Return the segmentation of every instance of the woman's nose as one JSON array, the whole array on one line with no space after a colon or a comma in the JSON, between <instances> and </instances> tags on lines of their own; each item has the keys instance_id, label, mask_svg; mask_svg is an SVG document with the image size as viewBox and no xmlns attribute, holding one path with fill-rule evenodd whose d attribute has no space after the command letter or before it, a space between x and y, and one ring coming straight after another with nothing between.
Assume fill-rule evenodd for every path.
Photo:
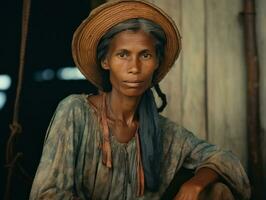
<instances>
[{"instance_id":1,"label":"woman's nose","mask_svg":"<svg viewBox=\"0 0 266 200\"><path fill-rule=\"evenodd\" d=\"M129 64L128 72L131 73L137 74L138 73L141 71L141 61L137 58L132 58Z\"/></svg>"}]
</instances>

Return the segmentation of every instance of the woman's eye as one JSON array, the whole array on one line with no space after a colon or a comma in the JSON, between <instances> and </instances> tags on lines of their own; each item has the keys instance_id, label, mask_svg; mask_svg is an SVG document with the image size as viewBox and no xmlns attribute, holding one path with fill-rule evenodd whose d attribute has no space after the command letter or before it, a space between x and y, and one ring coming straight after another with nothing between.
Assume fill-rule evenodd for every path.
<instances>
[{"instance_id":1,"label":"woman's eye","mask_svg":"<svg viewBox=\"0 0 266 200\"><path fill-rule=\"evenodd\" d=\"M121 58L126 58L128 55L128 53L124 52L119 52L117 55Z\"/></svg>"},{"instance_id":2,"label":"woman's eye","mask_svg":"<svg viewBox=\"0 0 266 200\"><path fill-rule=\"evenodd\" d=\"M143 53L142 56L142 58L147 59L151 58L151 54L147 53Z\"/></svg>"}]
</instances>

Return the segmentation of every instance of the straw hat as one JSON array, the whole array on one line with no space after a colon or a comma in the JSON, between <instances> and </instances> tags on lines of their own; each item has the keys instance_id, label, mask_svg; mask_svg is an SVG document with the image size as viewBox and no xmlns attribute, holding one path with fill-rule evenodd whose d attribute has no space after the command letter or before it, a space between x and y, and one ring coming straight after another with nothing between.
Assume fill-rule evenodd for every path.
<instances>
[{"instance_id":1,"label":"straw hat","mask_svg":"<svg viewBox=\"0 0 266 200\"><path fill-rule=\"evenodd\" d=\"M173 20L162 10L153 4L142 0L122 0L118 1L113 1L105 3L93 10L90 14L81 24L77 29L74 34L72 42L72 51L74 62L84 76L97 87L102 90L102 76L102 70L97 64L97 47L100 40L110 28L123 21L134 18L142 18L150 20L161 26L165 33L166 37L165 54L164 59L154 78L155 83L158 83L165 76L172 66L177 58L181 49L181 38L177 28Z\"/></svg>"}]
</instances>

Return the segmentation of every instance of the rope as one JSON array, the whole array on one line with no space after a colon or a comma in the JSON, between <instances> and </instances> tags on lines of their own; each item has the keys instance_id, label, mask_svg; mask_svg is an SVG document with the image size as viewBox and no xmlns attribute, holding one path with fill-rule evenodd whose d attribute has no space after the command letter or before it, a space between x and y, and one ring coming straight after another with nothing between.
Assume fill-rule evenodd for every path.
<instances>
[{"instance_id":1,"label":"rope","mask_svg":"<svg viewBox=\"0 0 266 200\"><path fill-rule=\"evenodd\" d=\"M13 117L12 124L10 124L10 130L11 130L9 138L7 142L6 153L6 166L8 170L7 180L6 185L5 198L3 199L7 200L11 199L11 182L13 174L19 159L23 156L23 154L19 152L14 157L14 142L17 137L22 131L22 127L18 121L19 115L19 105L21 93L23 77L25 59L26 45L27 40L28 28L30 10L31 0L24 0L23 2L22 19L21 42L20 50L19 67L18 80L17 85L16 96L15 100ZM26 172L22 167L20 164L18 170L20 170L25 177L29 178L29 177Z\"/></svg>"}]
</instances>

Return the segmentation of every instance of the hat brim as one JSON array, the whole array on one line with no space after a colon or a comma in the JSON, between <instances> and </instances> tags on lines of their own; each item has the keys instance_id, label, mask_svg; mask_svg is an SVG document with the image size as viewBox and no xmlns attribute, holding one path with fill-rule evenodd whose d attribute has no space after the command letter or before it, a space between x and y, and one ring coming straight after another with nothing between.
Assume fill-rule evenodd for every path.
<instances>
[{"instance_id":1,"label":"hat brim","mask_svg":"<svg viewBox=\"0 0 266 200\"><path fill-rule=\"evenodd\" d=\"M90 13L89 17L85 19L77 29L74 34L72 42L72 51L74 62L84 76L97 87L102 90L103 86L102 70L99 67L97 63L97 47L100 40L108 30L119 23L132 18L141 18L150 20L161 26L165 33L166 37L166 42L164 54L164 59L162 63L159 67L155 77L154 78L155 83L158 83L165 76L172 66L180 53L181 47L181 38L178 30L173 20L162 10L153 4L140 0L131 1L133 0L121 0L119 1L114 1L103 4L95 9Z\"/></svg>"}]
</instances>

